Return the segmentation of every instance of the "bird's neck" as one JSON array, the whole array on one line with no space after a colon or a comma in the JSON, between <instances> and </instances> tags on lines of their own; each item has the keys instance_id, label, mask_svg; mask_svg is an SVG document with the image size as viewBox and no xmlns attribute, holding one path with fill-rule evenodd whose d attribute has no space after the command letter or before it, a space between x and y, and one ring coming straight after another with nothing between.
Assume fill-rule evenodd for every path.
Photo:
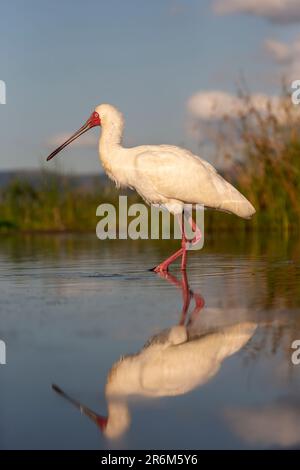
<instances>
[{"instance_id":1,"label":"bird's neck","mask_svg":"<svg viewBox=\"0 0 300 470\"><path fill-rule=\"evenodd\" d=\"M127 176L128 171L124 171L124 149L121 144L123 129L123 119L121 113L117 113L109 120L108 120L102 124L102 131L99 143L99 153L101 162L104 169L108 176L115 182L118 187L123 186L128 186L128 180Z\"/></svg>"},{"instance_id":2,"label":"bird's neck","mask_svg":"<svg viewBox=\"0 0 300 470\"><path fill-rule=\"evenodd\" d=\"M121 143L123 132L123 127L124 127L122 118L116 115L112 120L103 122L101 135L99 143L99 148L101 159L105 159L110 157L112 153L121 148Z\"/></svg>"}]
</instances>

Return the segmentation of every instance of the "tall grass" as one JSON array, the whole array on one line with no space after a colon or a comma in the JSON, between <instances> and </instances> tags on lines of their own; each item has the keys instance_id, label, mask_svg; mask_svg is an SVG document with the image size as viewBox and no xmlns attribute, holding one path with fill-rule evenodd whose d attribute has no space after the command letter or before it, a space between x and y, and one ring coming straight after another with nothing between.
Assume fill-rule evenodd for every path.
<instances>
[{"instance_id":1,"label":"tall grass","mask_svg":"<svg viewBox=\"0 0 300 470\"><path fill-rule=\"evenodd\" d=\"M75 187L71 183L70 178L54 173L43 171L39 183L34 185L24 179L18 178L11 181L0 193L0 228L2 232L10 230L23 231L52 231L56 232L63 231L94 231L97 223L96 210L99 204L105 202L116 204L118 195L112 184L102 184L100 179L95 178L95 182L88 190Z\"/></svg>"},{"instance_id":2,"label":"tall grass","mask_svg":"<svg viewBox=\"0 0 300 470\"><path fill-rule=\"evenodd\" d=\"M258 211L248 227L264 230L277 230L285 232L299 228L300 224L300 110L293 105L289 95L284 91L275 103L270 99L262 110L257 107L249 95L243 93L239 94L243 104L237 118L224 117L215 141L215 148L224 149L222 157L227 163L225 172L225 177L233 182L253 204ZM217 217L213 216L215 223Z\"/></svg>"}]
</instances>

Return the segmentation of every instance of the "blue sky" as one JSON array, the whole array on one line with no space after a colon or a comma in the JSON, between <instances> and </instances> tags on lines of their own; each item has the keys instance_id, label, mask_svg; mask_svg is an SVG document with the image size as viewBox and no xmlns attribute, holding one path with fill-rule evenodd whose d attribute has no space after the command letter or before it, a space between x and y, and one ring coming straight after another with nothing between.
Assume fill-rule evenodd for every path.
<instances>
[{"instance_id":1,"label":"blue sky","mask_svg":"<svg viewBox=\"0 0 300 470\"><path fill-rule=\"evenodd\" d=\"M213 90L235 91L238 78L242 72L251 89L269 94L275 93L278 87L275 78L279 65L273 62L263 49L264 40L271 38L287 42L293 42L300 24L277 24L259 15L248 15L238 11L231 14L218 14L212 9L214 1L130 0L60 0L11 0L1 2L0 33L0 79L7 83L7 105L0 105L0 169L37 168L42 165L58 134L69 134L81 126L96 105L106 101L115 104L126 116L125 143L132 145L143 143L168 143L184 145L195 151L197 146L187 131L187 100L198 91ZM87 145L79 147L71 147L60 156L59 163L63 169L81 172L101 171L96 146ZM47 165L54 167L54 161ZM90 132L97 134L98 129Z\"/></svg>"}]
</instances>

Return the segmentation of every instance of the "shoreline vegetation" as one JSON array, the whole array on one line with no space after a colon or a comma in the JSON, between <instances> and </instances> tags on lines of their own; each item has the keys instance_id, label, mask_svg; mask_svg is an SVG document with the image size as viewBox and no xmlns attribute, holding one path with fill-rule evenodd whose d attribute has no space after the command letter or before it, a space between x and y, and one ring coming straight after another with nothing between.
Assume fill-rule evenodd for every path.
<instances>
[{"instance_id":1,"label":"shoreline vegetation","mask_svg":"<svg viewBox=\"0 0 300 470\"><path fill-rule=\"evenodd\" d=\"M212 211L205 211L205 231L214 230L248 232L256 231L265 232L277 232L287 234L300 230L300 113L291 103L290 96L283 93L275 107L270 100L263 110L257 108L246 94L242 95L244 106L236 117L225 116L213 129L212 148L214 153L222 162L226 161L226 169L220 173L233 184L252 202L257 212L251 220L245 221L233 215ZM117 209L119 194L127 194L129 204L142 201L133 191L119 192L112 183L100 176L94 178L86 185L76 186L70 177L42 169L35 183L19 175L0 187L0 233L16 232L21 233L42 233L95 232L96 226L100 219L96 215L96 208L103 203L113 204Z\"/></svg>"}]
</instances>

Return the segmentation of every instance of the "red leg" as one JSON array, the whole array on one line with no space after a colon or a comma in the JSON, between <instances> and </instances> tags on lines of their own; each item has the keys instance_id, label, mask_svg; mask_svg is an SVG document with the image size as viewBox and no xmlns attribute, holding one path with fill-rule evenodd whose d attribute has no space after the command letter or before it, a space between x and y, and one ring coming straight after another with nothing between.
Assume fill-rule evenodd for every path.
<instances>
[{"instance_id":1,"label":"red leg","mask_svg":"<svg viewBox=\"0 0 300 470\"><path fill-rule=\"evenodd\" d=\"M184 226L184 215L182 215L182 243L181 241L182 247L182 253L181 266L181 270L184 271L186 270L187 258L187 240L185 235Z\"/></svg>"},{"instance_id":2,"label":"red leg","mask_svg":"<svg viewBox=\"0 0 300 470\"><path fill-rule=\"evenodd\" d=\"M189 285L187 280L186 271L183 271L182 276L182 281L181 285L182 289L182 297L183 303L180 321L179 320L179 325L184 325L185 323L187 314L191 300L191 296L192 294L190 290Z\"/></svg>"},{"instance_id":3,"label":"red leg","mask_svg":"<svg viewBox=\"0 0 300 470\"><path fill-rule=\"evenodd\" d=\"M153 269L154 272L167 272L170 264L175 261L178 257L182 256L182 260L181 267L184 271L186 268L186 240L184 232L184 216L183 214L178 216L180 220L181 225L182 237L181 248Z\"/></svg>"},{"instance_id":4,"label":"red leg","mask_svg":"<svg viewBox=\"0 0 300 470\"><path fill-rule=\"evenodd\" d=\"M181 315L179 320L178 325L191 325L196 319L205 304L204 298L200 294L193 292L190 288L188 283L186 271L183 270L181 280L178 280L172 273L166 272L160 272L159 275L161 278L165 279L170 282L182 291L182 306ZM194 308L191 313L190 317L187 322L187 316L189 307L192 300L194 300L195 304Z\"/></svg>"},{"instance_id":5,"label":"red leg","mask_svg":"<svg viewBox=\"0 0 300 470\"><path fill-rule=\"evenodd\" d=\"M183 271L181 281L180 281L172 274L168 272L159 272L160 277L165 279L170 282L182 291L182 306L181 315L178 325L184 325L185 323L187 314L193 294L189 287L187 276L185 271Z\"/></svg>"},{"instance_id":6,"label":"red leg","mask_svg":"<svg viewBox=\"0 0 300 470\"><path fill-rule=\"evenodd\" d=\"M193 292L192 297L195 303L195 306L192 312L191 312L189 320L187 325L191 325L196 319L198 315L204 306L205 304L204 298L199 294L198 293L194 293Z\"/></svg>"},{"instance_id":7,"label":"red leg","mask_svg":"<svg viewBox=\"0 0 300 470\"><path fill-rule=\"evenodd\" d=\"M175 261L178 257L182 256L181 265L181 270L184 271L186 270L187 258L187 244L195 245L201 239L202 235L200 230L191 216L188 221L192 228L195 233L194 237L190 242L186 238L184 228L184 212L181 217L181 223L182 237L181 248L153 269L154 272L164 272L168 271L169 265Z\"/></svg>"},{"instance_id":8,"label":"red leg","mask_svg":"<svg viewBox=\"0 0 300 470\"><path fill-rule=\"evenodd\" d=\"M191 245L194 245L198 243L202 237L202 234L200 229L197 225L196 223L191 216L190 216L188 220L189 223L192 228L192 229L195 234L194 238L190 241Z\"/></svg>"},{"instance_id":9,"label":"red leg","mask_svg":"<svg viewBox=\"0 0 300 470\"><path fill-rule=\"evenodd\" d=\"M172 255L157 266L152 270L155 272L164 272L168 271L168 268L171 263L175 261L178 257L182 256L183 250L182 248L181 248Z\"/></svg>"}]
</instances>

